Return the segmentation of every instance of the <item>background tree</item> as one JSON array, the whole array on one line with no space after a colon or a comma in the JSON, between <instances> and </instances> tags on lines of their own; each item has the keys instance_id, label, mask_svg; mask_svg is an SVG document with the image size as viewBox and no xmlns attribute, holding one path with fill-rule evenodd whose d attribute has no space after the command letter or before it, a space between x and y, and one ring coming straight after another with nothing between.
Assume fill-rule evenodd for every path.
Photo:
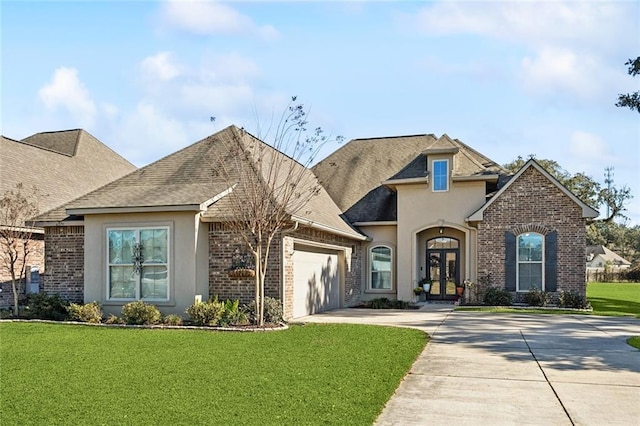
<instances>
[{"instance_id":1,"label":"background tree","mask_svg":"<svg viewBox=\"0 0 640 426\"><path fill-rule=\"evenodd\" d=\"M609 214L595 221L611 222L615 219L626 219L624 212L629 201L633 198L630 188L626 186L618 187L611 185L606 188L602 188L600 184L592 178L584 173L577 173L572 175L560 166L555 160L543 159L537 159L533 154L526 160L519 156L511 162L502 166L512 173L520 169L529 159L534 159L546 170L575 195L584 202L592 207L597 208L604 206Z\"/></svg>"},{"instance_id":2,"label":"background tree","mask_svg":"<svg viewBox=\"0 0 640 426\"><path fill-rule=\"evenodd\" d=\"M589 222L587 229L587 245L604 245L632 262L640 260L640 226L630 227L626 225L626 218L624 212L629 201L633 198L630 189L626 186L619 188L612 184L604 188L596 181L584 173L577 173L572 175L561 167L555 160L543 159L536 159L533 154L528 157L533 158L554 177L585 203L595 208L604 207L601 211L608 211L608 215ZM517 159L503 166L513 174L528 161L519 156ZM622 222L617 224L616 220Z\"/></svg>"},{"instance_id":3,"label":"background tree","mask_svg":"<svg viewBox=\"0 0 640 426\"><path fill-rule=\"evenodd\" d=\"M640 113L640 92L638 91L628 94L619 94L618 101L615 105L618 107L627 107ZM640 73L640 56L635 59L630 59L624 64L628 66L628 74L634 77Z\"/></svg>"},{"instance_id":4,"label":"background tree","mask_svg":"<svg viewBox=\"0 0 640 426\"><path fill-rule=\"evenodd\" d=\"M14 315L18 316L18 302L22 281L25 276L27 262L33 248L32 239L34 229L26 226L25 222L38 213L37 190L34 188L32 193L24 195L22 184L18 184L15 190L6 191L0 199L0 266L10 274L14 303Z\"/></svg>"},{"instance_id":5,"label":"background tree","mask_svg":"<svg viewBox=\"0 0 640 426\"><path fill-rule=\"evenodd\" d=\"M226 184L229 189L227 194L210 208L228 226L241 238L254 259L256 319L257 325L264 325L265 281L272 243L284 231L296 229L291 218L297 214L305 214L305 208L313 198L323 193L322 187L313 173L309 169L322 146L331 140L319 126L308 132L307 111L302 104L297 104L295 96L276 123L262 128L258 122L257 138L242 129L232 128L230 132L224 132L225 136L219 136L221 147L216 163L216 173ZM335 137L336 141L341 142L343 137Z\"/></svg>"}]
</instances>

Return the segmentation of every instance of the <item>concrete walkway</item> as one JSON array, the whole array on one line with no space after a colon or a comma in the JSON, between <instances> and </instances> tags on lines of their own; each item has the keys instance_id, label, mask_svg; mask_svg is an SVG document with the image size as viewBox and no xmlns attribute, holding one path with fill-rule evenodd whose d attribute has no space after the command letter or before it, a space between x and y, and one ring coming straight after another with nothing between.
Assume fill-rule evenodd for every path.
<instances>
[{"instance_id":1,"label":"concrete walkway","mask_svg":"<svg viewBox=\"0 0 640 426\"><path fill-rule=\"evenodd\" d=\"M338 310L299 319L305 322L343 322L391 325L419 328L430 334L432 338L379 416L376 425L482 425L486 424L585 425L640 425L640 351L624 343L629 336L640 336L640 320L629 318L567 315L496 314L476 312L453 311L451 305L428 305L418 311L398 311L351 309Z\"/></svg>"}]
</instances>

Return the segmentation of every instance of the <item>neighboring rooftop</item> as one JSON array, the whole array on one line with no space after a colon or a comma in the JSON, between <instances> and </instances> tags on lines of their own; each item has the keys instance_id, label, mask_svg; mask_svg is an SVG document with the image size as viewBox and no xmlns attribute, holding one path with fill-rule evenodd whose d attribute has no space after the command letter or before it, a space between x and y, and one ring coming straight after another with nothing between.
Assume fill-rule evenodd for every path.
<instances>
[{"instance_id":1,"label":"neighboring rooftop","mask_svg":"<svg viewBox=\"0 0 640 426\"><path fill-rule=\"evenodd\" d=\"M591 263L596 257L600 257L604 262L611 262L612 265L623 266L630 266L631 262L625 259L613 251L602 245L592 245L586 247L585 253L587 258L587 263Z\"/></svg>"},{"instance_id":2,"label":"neighboring rooftop","mask_svg":"<svg viewBox=\"0 0 640 426\"><path fill-rule=\"evenodd\" d=\"M49 211L82 195L136 170L137 168L89 133L81 129L70 130L38 133L18 141L4 136L0 137L0 193L15 189L18 183L22 183L26 191L35 187L40 195L39 208L41 212Z\"/></svg>"}]
</instances>

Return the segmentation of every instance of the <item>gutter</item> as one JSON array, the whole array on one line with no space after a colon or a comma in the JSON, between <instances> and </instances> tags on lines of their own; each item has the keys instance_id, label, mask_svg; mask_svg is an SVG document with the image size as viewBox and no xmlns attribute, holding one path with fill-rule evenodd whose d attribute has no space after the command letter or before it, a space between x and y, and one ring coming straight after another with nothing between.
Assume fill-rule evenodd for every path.
<instances>
[{"instance_id":1,"label":"gutter","mask_svg":"<svg viewBox=\"0 0 640 426\"><path fill-rule=\"evenodd\" d=\"M360 234L350 233L325 225L303 218L292 215L291 219L297 223L303 224L312 228L335 234L352 239L355 239L361 241L365 241L370 238Z\"/></svg>"}]
</instances>

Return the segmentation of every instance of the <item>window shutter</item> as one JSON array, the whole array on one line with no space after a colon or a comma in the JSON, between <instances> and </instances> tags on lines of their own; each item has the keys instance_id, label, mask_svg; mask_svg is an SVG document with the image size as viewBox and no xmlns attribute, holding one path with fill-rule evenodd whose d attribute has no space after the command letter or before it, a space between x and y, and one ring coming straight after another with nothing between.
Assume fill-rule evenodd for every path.
<instances>
[{"instance_id":1,"label":"window shutter","mask_svg":"<svg viewBox=\"0 0 640 426\"><path fill-rule=\"evenodd\" d=\"M557 231L553 231L545 236L545 291L552 292L557 291Z\"/></svg>"},{"instance_id":2,"label":"window shutter","mask_svg":"<svg viewBox=\"0 0 640 426\"><path fill-rule=\"evenodd\" d=\"M517 265L516 258L517 253L516 248L516 236L510 232L506 231L505 234L505 289L508 291L516 291L516 269Z\"/></svg>"}]
</instances>

